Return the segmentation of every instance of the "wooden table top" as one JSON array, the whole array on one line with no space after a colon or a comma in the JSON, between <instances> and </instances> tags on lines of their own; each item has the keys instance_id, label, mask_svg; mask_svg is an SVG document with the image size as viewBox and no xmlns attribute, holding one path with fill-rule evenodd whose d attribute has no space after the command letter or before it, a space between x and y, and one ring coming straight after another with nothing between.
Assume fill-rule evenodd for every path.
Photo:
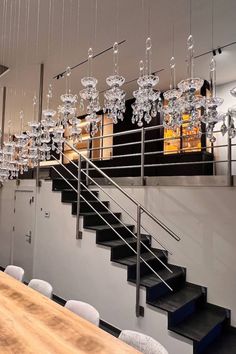
<instances>
[{"instance_id":1,"label":"wooden table top","mask_svg":"<svg viewBox=\"0 0 236 354\"><path fill-rule=\"evenodd\" d=\"M68 354L72 353L117 354L138 354L139 352L92 324L37 292L4 273L0 271L0 354L27 354L31 353L38 354Z\"/></svg>"}]
</instances>

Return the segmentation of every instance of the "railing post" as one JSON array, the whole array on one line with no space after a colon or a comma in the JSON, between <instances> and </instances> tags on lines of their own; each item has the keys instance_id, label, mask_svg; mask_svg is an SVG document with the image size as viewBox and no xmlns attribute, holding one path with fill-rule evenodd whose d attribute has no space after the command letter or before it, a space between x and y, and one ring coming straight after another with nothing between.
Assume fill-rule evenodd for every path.
<instances>
[{"instance_id":1,"label":"railing post","mask_svg":"<svg viewBox=\"0 0 236 354\"><path fill-rule=\"evenodd\" d=\"M76 229L76 239L82 239L82 232L80 230L80 205L81 183L81 156L79 153L78 160L78 178L77 195L77 212Z\"/></svg>"},{"instance_id":2,"label":"railing post","mask_svg":"<svg viewBox=\"0 0 236 354\"><path fill-rule=\"evenodd\" d=\"M137 245L136 252L137 250L136 269L136 317L144 316L144 309L141 305L140 307L140 266L141 246L141 215L142 211L141 206L139 203L137 206Z\"/></svg>"},{"instance_id":3,"label":"railing post","mask_svg":"<svg viewBox=\"0 0 236 354\"><path fill-rule=\"evenodd\" d=\"M145 183L144 176L144 172L145 156L145 132L144 128L142 128L141 135L141 185L143 186Z\"/></svg>"},{"instance_id":4,"label":"railing post","mask_svg":"<svg viewBox=\"0 0 236 354\"><path fill-rule=\"evenodd\" d=\"M228 186L233 186L232 166L232 142L228 132L228 139L227 156L227 178ZM231 125L231 119L232 119L230 115L228 113L228 127L232 126Z\"/></svg>"},{"instance_id":5,"label":"railing post","mask_svg":"<svg viewBox=\"0 0 236 354\"><path fill-rule=\"evenodd\" d=\"M88 178L89 174L89 165L86 159L86 186L90 185L89 184L89 176ZM88 138L87 143L88 159L91 159L90 152L90 138Z\"/></svg>"}]
</instances>

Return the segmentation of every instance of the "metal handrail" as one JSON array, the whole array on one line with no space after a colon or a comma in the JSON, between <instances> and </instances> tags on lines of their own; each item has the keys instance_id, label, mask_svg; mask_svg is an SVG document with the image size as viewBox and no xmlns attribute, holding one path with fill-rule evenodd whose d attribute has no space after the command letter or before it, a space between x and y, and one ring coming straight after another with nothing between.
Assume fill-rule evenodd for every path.
<instances>
[{"instance_id":1,"label":"metal handrail","mask_svg":"<svg viewBox=\"0 0 236 354\"><path fill-rule=\"evenodd\" d=\"M81 172L94 184L100 189L101 189L104 194L105 194L118 205L118 207L124 211L133 221L136 221L134 217L115 200L109 193L90 176L82 169L81 168ZM154 236L153 236L151 232L147 230L144 226L141 225L141 228L146 232L166 251L170 254L172 255L172 252L168 249ZM71 163L77 168L79 168L78 167L74 161L69 158L61 151L59 152ZM77 181L79 179L68 169L63 165L60 163ZM52 157L56 160L57 160L54 156ZM136 237L136 235L132 235L135 237ZM163 254L166 256L166 255L164 252ZM100 201L97 197L96 199L97 199Z\"/></svg>"},{"instance_id":2,"label":"metal handrail","mask_svg":"<svg viewBox=\"0 0 236 354\"><path fill-rule=\"evenodd\" d=\"M138 251L135 250L117 231L102 215L102 214L98 212L86 198L81 194L80 193L80 198L87 203L98 216L112 229L112 231L116 233L119 238L121 238L124 243L137 255ZM140 260L158 277L172 292L173 290L167 282L150 266L148 262L145 261L141 255L139 256ZM69 186L77 193L77 189L57 170L53 165L52 167L63 180L66 181ZM169 272L173 273L173 271L158 257L147 247L148 251L155 256L155 257ZM112 215L118 219L119 223L120 223L124 226L127 227L126 225L121 222L121 220L116 217L111 210L110 210L97 198L96 198ZM61 166L63 166L69 173L69 170L57 159L53 156L54 159L58 161ZM89 190L81 181L81 185L88 191L94 195L91 190ZM78 181L77 177L72 173L70 174ZM137 239L137 236L130 230L134 237ZM140 244L141 244L145 245L140 239ZM78 204L77 207L78 209Z\"/></svg>"},{"instance_id":3,"label":"metal handrail","mask_svg":"<svg viewBox=\"0 0 236 354\"><path fill-rule=\"evenodd\" d=\"M133 237L137 239L137 236L128 228L126 224L125 224L101 201L98 197L94 195L92 191L85 186L82 182L80 182L81 184L86 190L92 194L93 194L93 196L99 203L103 205L103 206L109 213L113 215L113 216L118 222L122 224L122 225L131 235ZM141 243L154 257L155 258L170 272L172 273L171 269L158 257L154 254L154 253L146 244L141 241ZM78 179L72 172L59 162L59 161L56 157L53 156L53 158L57 161L58 161L60 165L64 167L65 170L71 174L74 179L78 181ZM86 174L83 170L80 171ZM166 251L168 250L163 246ZM89 202L88 203L89 205Z\"/></svg>"},{"instance_id":4,"label":"metal handrail","mask_svg":"<svg viewBox=\"0 0 236 354\"><path fill-rule=\"evenodd\" d=\"M71 149L79 155L82 156L85 161L104 177L124 195L130 200L137 206L141 204L140 203L137 201L131 196L111 178L99 168L90 160L85 156L81 154L78 150L71 145L69 143L65 142ZM175 240L180 241L180 237L177 235L171 230L162 222L158 219L152 214L144 207L141 205L141 210L145 213L150 217L160 226L166 231L170 234L170 236L174 238Z\"/></svg>"},{"instance_id":5,"label":"metal handrail","mask_svg":"<svg viewBox=\"0 0 236 354\"><path fill-rule=\"evenodd\" d=\"M93 168L109 181L109 183L117 189L136 206L137 212L137 236L123 223L121 223L120 219L112 212L95 196L95 199L99 201L115 218L120 223L129 231L136 240L137 247L135 252L136 256L136 316L138 317L144 314L140 305L141 272L141 260L170 290L174 290L169 285L141 256L141 245L143 244L141 238L141 220L142 214L146 215L164 230L173 238L177 241L180 241L180 237L161 221L155 217L152 213L139 203L122 188L100 169L89 159L73 146L65 141L65 144L71 148L78 156L78 178L64 165L62 165L54 156L53 158L59 162L78 182L77 199L77 224L76 228L77 230L76 235L80 238L79 224L80 206L80 198L88 203L90 206L115 233L122 239L122 237L96 209L81 195L80 190L81 186L89 192L93 194L85 184L81 180L81 173L85 174L87 183L89 176L89 166ZM142 147L141 152L141 164L144 165L144 140L145 136L143 128L141 134ZM168 271L172 272L171 269L144 244L144 245L148 250ZM82 160L84 159L86 163L86 172L81 168ZM142 169L142 176L144 173L144 169ZM55 168L54 169L63 177ZM74 187L73 190L77 190Z\"/></svg>"}]
</instances>

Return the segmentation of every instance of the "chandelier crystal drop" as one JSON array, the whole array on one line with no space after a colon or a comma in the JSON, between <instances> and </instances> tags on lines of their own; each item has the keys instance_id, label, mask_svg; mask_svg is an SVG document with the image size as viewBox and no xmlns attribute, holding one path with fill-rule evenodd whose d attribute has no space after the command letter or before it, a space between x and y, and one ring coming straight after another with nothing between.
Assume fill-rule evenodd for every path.
<instances>
[{"instance_id":1,"label":"chandelier crystal drop","mask_svg":"<svg viewBox=\"0 0 236 354\"><path fill-rule=\"evenodd\" d=\"M106 78L106 82L110 89L104 92L104 113L108 112L108 118L112 119L113 123L117 124L119 120L123 121L126 107L125 106L125 94L124 90L120 88L125 83L125 78L119 75L118 64L118 44L116 41L113 46L113 52L114 70L114 74Z\"/></svg>"},{"instance_id":2,"label":"chandelier crystal drop","mask_svg":"<svg viewBox=\"0 0 236 354\"><path fill-rule=\"evenodd\" d=\"M139 87L138 90L134 91L133 94L135 101L132 107L133 111L132 122L133 124L137 123L138 126L142 128L144 121L148 124L151 122L152 118L156 117L157 113L161 108L156 104L160 96L160 92L155 90L154 87L159 83L159 77L151 73L151 52L152 46L151 39L147 37L146 44L146 67L144 68L143 61L140 61L140 75L137 81Z\"/></svg>"},{"instance_id":3,"label":"chandelier crystal drop","mask_svg":"<svg viewBox=\"0 0 236 354\"><path fill-rule=\"evenodd\" d=\"M163 126L168 129L177 130L177 128L181 126L182 122L183 109L179 99L182 95L182 91L176 88L175 75L175 59L173 56L170 60L170 69L171 75L170 90L167 91L163 93L164 98L167 102L163 107L162 111L164 115Z\"/></svg>"},{"instance_id":4,"label":"chandelier crystal drop","mask_svg":"<svg viewBox=\"0 0 236 354\"><path fill-rule=\"evenodd\" d=\"M236 129L235 125L236 113L236 105L234 105L228 109L227 115L230 119L229 120L229 124L228 128L226 127L230 138L232 139L236 137ZM230 92L231 95L236 98L236 87L235 87L231 89ZM223 124L224 126L224 123Z\"/></svg>"},{"instance_id":5,"label":"chandelier crystal drop","mask_svg":"<svg viewBox=\"0 0 236 354\"><path fill-rule=\"evenodd\" d=\"M50 84L49 86L47 96L47 107L46 109L42 111L43 118L39 127L40 135L38 139L38 160L41 161L45 161L50 160L51 154L50 155L51 147L51 140L50 131L55 128L56 124L54 117L56 113L56 111L50 108L51 100L53 96L52 90L52 86Z\"/></svg>"},{"instance_id":6,"label":"chandelier crystal drop","mask_svg":"<svg viewBox=\"0 0 236 354\"><path fill-rule=\"evenodd\" d=\"M194 78L194 43L192 35L190 35L187 40L187 50L188 56L187 54L188 72L188 78L183 80L177 85L180 91L184 93L182 95L179 99L182 111L189 116L188 123L188 129L191 130L195 127L199 127L200 121L199 109L204 107L204 98L199 92L203 84L203 80L199 78Z\"/></svg>"},{"instance_id":7,"label":"chandelier crystal drop","mask_svg":"<svg viewBox=\"0 0 236 354\"><path fill-rule=\"evenodd\" d=\"M214 58L212 57L209 68L210 70L211 93L211 97L205 98L205 108L204 113L201 118L202 122L206 123L206 128L207 136L210 140L211 143L215 143L216 139L214 135L214 128L216 124L223 120L223 124L221 128L222 135L226 134L225 127L227 128L224 122L225 114L221 113L219 113L217 109L223 103L223 99L219 97L216 96L216 63Z\"/></svg>"},{"instance_id":8,"label":"chandelier crystal drop","mask_svg":"<svg viewBox=\"0 0 236 354\"><path fill-rule=\"evenodd\" d=\"M89 102L88 103L86 109L87 115L85 119L88 122L87 131L90 132L91 136L95 136L98 131L98 124L101 120L101 119L97 114L97 113L100 109L99 98L99 92L96 87L98 82L96 78L92 76L92 67L93 53L92 48L89 48L88 53L88 60L89 74L88 76L81 79L81 82L84 88L79 92L81 99L80 105L83 106L85 101Z\"/></svg>"}]
</instances>

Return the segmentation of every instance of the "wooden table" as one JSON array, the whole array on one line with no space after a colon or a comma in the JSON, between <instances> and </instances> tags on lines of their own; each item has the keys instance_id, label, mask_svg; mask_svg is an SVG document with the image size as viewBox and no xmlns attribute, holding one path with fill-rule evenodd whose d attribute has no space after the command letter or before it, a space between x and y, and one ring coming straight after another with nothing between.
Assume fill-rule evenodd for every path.
<instances>
[{"instance_id":1,"label":"wooden table","mask_svg":"<svg viewBox=\"0 0 236 354\"><path fill-rule=\"evenodd\" d=\"M139 352L102 330L37 292L4 273L0 271L0 353L15 354L24 354L28 353L41 354L56 354L83 353L106 354L120 354L124 353L131 354L138 354Z\"/></svg>"}]
</instances>

